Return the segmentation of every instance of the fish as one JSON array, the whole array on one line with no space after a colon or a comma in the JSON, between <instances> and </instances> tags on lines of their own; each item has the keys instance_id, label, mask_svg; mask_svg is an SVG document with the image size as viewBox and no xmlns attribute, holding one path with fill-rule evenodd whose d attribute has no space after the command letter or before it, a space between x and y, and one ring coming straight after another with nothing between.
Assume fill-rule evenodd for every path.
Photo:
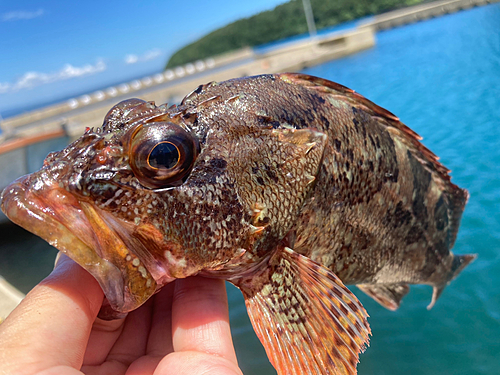
<instances>
[{"instance_id":1,"label":"fish","mask_svg":"<svg viewBox=\"0 0 500 375\"><path fill-rule=\"evenodd\" d=\"M451 182L449 171L420 141L421 137L392 114L351 89L328 80L299 73L284 73L240 78L200 85L177 105L159 105L138 99L124 100L109 110L101 126L86 130L83 135L61 151L49 153L39 171L18 179L3 190L0 208L14 222L41 237L91 272L106 294L99 317L115 320L140 306L169 281L194 275L226 279L242 291L252 325L278 374L356 374L359 357L368 344L371 333L366 310L346 285L355 285L390 311L397 309L412 284L432 285L431 309L449 282L477 257L451 253L469 193Z\"/></svg>"}]
</instances>

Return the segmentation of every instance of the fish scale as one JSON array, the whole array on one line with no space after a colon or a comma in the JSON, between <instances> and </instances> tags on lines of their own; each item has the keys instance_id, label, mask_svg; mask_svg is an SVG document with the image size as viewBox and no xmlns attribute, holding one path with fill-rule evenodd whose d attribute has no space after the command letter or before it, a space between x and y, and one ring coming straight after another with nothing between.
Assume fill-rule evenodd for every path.
<instances>
[{"instance_id":1,"label":"fish scale","mask_svg":"<svg viewBox=\"0 0 500 375\"><path fill-rule=\"evenodd\" d=\"M99 282L106 296L99 316L109 319L120 317L144 303L152 294L171 281L193 275L227 279L242 290L252 324L278 374L355 374L359 354L367 345L370 332L365 309L344 284L354 284L386 308L396 310L413 283L433 286L431 308L447 284L475 259L474 255L455 256L451 251L469 193L450 182L449 170L438 162L436 156L419 142L421 138L391 113L344 86L319 78L300 74L286 73L242 78L200 86L184 98L178 107L131 99L117 104L108 113L101 128L91 129L64 150L48 155L41 170L15 181L2 192L2 210L13 221L47 240L87 269Z\"/></svg>"}]
</instances>

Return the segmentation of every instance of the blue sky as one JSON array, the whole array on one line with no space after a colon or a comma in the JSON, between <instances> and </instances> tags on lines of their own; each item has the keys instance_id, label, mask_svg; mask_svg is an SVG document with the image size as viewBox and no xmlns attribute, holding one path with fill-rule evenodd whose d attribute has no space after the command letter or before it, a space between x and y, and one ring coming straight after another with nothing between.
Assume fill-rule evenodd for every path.
<instances>
[{"instance_id":1,"label":"blue sky","mask_svg":"<svg viewBox=\"0 0 500 375\"><path fill-rule=\"evenodd\" d=\"M0 115L7 116L18 108L29 108L58 99L91 91L122 81L126 81L162 70L169 56L179 48L210 31L242 17L247 17L264 10L271 9L287 0L200 0L180 1L176 0L158 1L89 1L81 2L57 0L53 1L20 1L13 2L0 1Z\"/></svg>"}]
</instances>

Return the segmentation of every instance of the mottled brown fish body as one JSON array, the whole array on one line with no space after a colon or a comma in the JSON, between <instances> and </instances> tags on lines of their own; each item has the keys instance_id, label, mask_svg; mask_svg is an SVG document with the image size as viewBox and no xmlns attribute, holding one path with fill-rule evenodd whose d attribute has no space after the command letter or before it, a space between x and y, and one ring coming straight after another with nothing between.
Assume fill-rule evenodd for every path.
<instances>
[{"instance_id":1,"label":"mottled brown fish body","mask_svg":"<svg viewBox=\"0 0 500 375\"><path fill-rule=\"evenodd\" d=\"M197 274L228 279L242 290L254 328L279 374L355 374L359 353L368 342L369 329L366 311L344 284L355 284L385 307L395 310L409 289L408 284L425 283L434 287L432 306L448 282L475 258L470 255L456 256L451 253L468 193L451 183L448 170L437 161L437 157L419 142L419 137L392 114L345 87L326 80L299 74L283 74L242 78L198 87L176 107L158 106L132 98L112 108L99 129L91 130L64 150L48 156L41 171L16 181L2 193L2 208L12 220L41 236L72 257L96 277L108 297L101 316L116 317L141 305L159 288L172 280Z\"/></svg>"},{"instance_id":2,"label":"mottled brown fish body","mask_svg":"<svg viewBox=\"0 0 500 375\"><path fill-rule=\"evenodd\" d=\"M314 188L300 212L292 230L287 227L279 235L288 232L289 247L329 268L347 284L382 284L425 283L441 289L450 281L457 269L462 269L472 258L454 258L450 250L454 243L460 220L468 195L466 191L451 183L447 169L437 162L437 157L419 142L420 137L400 122L397 117L341 85L308 76L294 74L277 76L263 76L231 81L208 87L184 100L185 105L194 106L217 95L223 99L244 96L246 105L239 111L232 111L225 116L225 122L242 121L246 123L298 129L313 128L328 135L328 140ZM249 190L255 190L255 185L273 182L268 170L275 170L276 164L271 158L264 164L265 156L258 155L261 165L255 165L254 185L249 184Z\"/></svg>"}]
</instances>

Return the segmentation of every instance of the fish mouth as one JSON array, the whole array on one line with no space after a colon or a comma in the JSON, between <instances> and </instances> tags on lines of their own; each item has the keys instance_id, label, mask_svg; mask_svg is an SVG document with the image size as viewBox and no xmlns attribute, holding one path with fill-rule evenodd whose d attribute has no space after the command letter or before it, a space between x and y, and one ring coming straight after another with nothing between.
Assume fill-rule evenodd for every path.
<instances>
[{"instance_id":1,"label":"fish mouth","mask_svg":"<svg viewBox=\"0 0 500 375\"><path fill-rule=\"evenodd\" d=\"M111 225L109 216L105 219L103 214L91 203L80 201L67 191L59 186L57 182L46 181L27 175L18 179L4 189L1 196L1 209L10 220L40 237L67 255L92 274L99 283L107 299L104 303L99 316L108 319L119 317L143 304L159 287L155 279L148 270L147 266L129 247L113 228L119 225L116 221ZM164 277L161 284L168 282Z\"/></svg>"}]
</instances>

